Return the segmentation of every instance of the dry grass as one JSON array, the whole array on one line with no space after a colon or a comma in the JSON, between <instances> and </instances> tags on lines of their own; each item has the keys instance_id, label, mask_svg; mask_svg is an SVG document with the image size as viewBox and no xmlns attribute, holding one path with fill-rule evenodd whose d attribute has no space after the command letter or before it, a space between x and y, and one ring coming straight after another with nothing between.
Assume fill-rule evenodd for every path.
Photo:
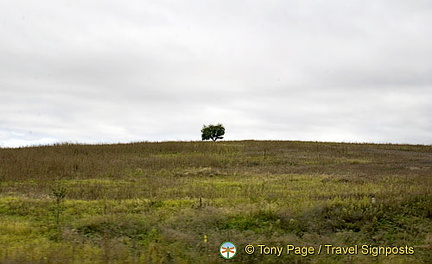
<instances>
[{"instance_id":1,"label":"dry grass","mask_svg":"<svg viewBox=\"0 0 432 264\"><path fill-rule=\"evenodd\" d=\"M222 241L231 240L241 248L248 244L284 245L291 243L303 246L369 244L379 246L415 246L415 254L407 256L367 256L360 254L352 256L316 255L306 257L287 255L280 257L240 253L235 258L235 262L256 263L332 263L336 262L375 263L426 263L431 259L432 211L432 146L328 143L283 141L230 141L226 142L186 142L138 143L114 145L87 145L65 144L15 149L0 149L0 262L7 263L223 263L217 249ZM204 244L203 235L209 238Z\"/></svg>"}]
</instances>

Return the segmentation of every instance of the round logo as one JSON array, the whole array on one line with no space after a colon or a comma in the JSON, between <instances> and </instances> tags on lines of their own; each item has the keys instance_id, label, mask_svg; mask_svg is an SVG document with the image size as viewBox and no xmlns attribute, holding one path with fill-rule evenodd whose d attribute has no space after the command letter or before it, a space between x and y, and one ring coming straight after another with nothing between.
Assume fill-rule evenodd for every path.
<instances>
[{"instance_id":1,"label":"round logo","mask_svg":"<svg viewBox=\"0 0 432 264\"><path fill-rule=\"evenodd\" d=\"M221 244L219 250L221 256L225 259L233 259L237 252L236 246L233 243L229 242L225 242Z\"/></svg>"}]
</instances>

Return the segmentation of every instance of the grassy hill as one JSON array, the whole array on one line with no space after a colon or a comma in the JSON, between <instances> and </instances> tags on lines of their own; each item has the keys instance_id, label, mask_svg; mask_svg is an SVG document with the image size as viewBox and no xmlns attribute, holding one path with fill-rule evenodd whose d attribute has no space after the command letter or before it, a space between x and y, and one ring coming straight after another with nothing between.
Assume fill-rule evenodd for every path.
<instances>
[{"instance_id":1,"label":"grassy hill","mask_svg":"<svg viewBox=\"0 0 432 264\"><path fill-rule=\"evenodd\" d=\"M280 141L229 141L225 142L185 142L139 143L112 145L85 145L65 144L14 149L0 149L0 263L269 263L431 263L432 255L432 146L327 143ZM219 253L220 243L230 241L237 245L238 254L232 260L224 260ZM313 248L316 252L307 256L301 247L287 255L287 245ZM331 248L325 245L344 247L358 246L356 254L344 255L341 248ZM285 249L280 256L270 254L272 249L280 246ZM255 254L248 255L244 249L249 244L254 246ZM386 256L387 247L394 252ZM269 246L268 251L259 245ZM322 251L316 254L321 245Z\"/></svg>"}]
</instances>

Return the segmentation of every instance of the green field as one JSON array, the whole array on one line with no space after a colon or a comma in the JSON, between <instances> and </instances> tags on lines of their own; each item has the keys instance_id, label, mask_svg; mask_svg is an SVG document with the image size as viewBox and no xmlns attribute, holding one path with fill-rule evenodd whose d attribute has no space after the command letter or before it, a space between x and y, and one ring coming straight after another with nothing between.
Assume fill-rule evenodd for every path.
<instances>
[{"instance_id":1,"label":"green field","mask_svg":"<svg viewBox=\"0 0 432 264\"><path fill-rule=\"evenodd\" d=\"M377 144L351 144L285 141L225 141L219 142L149 142L113 145L86 145L68 144L12 149L0 148L0 263L272 263L432 263L432 146ZM237 245L237 255L231 260L224 260L219 253L219 245L227 240ZM326 252L326 245L341 247L358 246L358 252L348 255L341 252L342 248L333 248L334 252ZM307 256L301 248L286 254L287 245L312 248L316 252ZM247 255L244 249L249 244L255 247L255 254ZM270 254L277 247L284 247L284 252L279 256ZM385 255L388 246L395 254ZM320 245L323 250L317 255Z\"/></svg>"}]
</instances>

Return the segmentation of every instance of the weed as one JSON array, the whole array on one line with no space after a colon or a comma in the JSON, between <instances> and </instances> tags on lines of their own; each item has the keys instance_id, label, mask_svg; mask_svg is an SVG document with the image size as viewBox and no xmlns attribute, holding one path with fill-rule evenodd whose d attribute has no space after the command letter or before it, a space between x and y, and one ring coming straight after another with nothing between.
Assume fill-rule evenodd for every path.
<instances>
[{"instance_id":1,"label":"weed","mask_svg":"<svg viewBox=\"0 0 432 264\"><path fill-rule=\"evenodd\" d=\"M206 142L150 142L110 145L91 145L63 144L15 149L0 148L0 262L5 263L218 263L222 261L217 251L221 242L230 240L241 248L249 244L261 244L282 245L288 243L315 246L322 244L349 245L353 244L394 245L414 246L416 251L413 256L395 256L388 258L365 256L337 256L315 255L304 258L288 255L277 258L239 253L234 260L240 263L330 263L341 262L364 263L426 263L431 258L432 202L432 146L327 143L285 141L227 141L214 144Z\"/></svg>"}]
</instances>

